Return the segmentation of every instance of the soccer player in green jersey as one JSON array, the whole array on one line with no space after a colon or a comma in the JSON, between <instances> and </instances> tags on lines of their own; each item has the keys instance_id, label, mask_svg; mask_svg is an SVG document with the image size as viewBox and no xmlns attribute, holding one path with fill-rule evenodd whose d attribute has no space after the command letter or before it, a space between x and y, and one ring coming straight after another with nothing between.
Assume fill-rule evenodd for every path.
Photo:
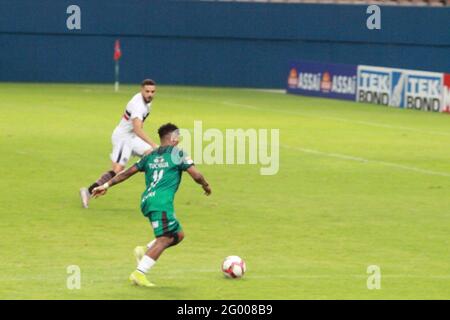
<instances>
[{"instance_id":1,"label":"soccer player in green jersey","mask_svg":"<svg viewBox=\"0 0 450 320\"><path fill-rule=\"evenodd\" d=\"M180 224L175 215L173 202L175 194L181 181L182 172L187 171L196 183L201 185L206 195L211 195L211 189L201 173L196 168L190 157L183 151L175 146L179 143L179 129L173 124L169 123L160 127L158 131L161 143L160 147L144 157L133 166L117 175L101 186L93 188L93 196L97 197L105 194L108 188L124 181L139 171L145 173L146 188L142 195L141 202L141 210L145 217L149 219L154 231L155 239L148 244L146 252L142 247L136 247L135 254L139 260L137 268L130 276L130 281L140 286L150 287L154 285L148 281L145 275L152 267L164 250L181 242L184 237L184 233Z\"/></svg>"}]
</instances>

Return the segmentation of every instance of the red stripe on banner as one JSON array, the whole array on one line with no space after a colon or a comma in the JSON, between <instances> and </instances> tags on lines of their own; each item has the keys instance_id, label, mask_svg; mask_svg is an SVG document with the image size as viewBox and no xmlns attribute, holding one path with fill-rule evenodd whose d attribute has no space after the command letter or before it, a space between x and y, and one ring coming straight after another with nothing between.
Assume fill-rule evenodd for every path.
<instances>
[{"instance_id":1,"label":"red stripe on banner","mask_svg":"<svg viewBox=\"0 0 450 320\"><path fill-rule=\"evenodd\" d=\"M444 74L443 96L443 104L442 111L445 112L450 113L450 74Z\"/></svg>"}]
</instances>

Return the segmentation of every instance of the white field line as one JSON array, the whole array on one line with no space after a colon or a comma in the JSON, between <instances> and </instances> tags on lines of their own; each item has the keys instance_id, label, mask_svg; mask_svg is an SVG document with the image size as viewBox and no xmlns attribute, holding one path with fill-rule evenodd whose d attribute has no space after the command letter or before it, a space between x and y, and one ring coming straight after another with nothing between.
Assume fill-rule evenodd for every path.
<instances>
[{"instance_id":1,"label":"white field line","mask_svg":"<svg viewBox=\"0 0 450 320\"><path fill-rule=\"evenodd\" d=\"M241 104L225 101L221 101L223 102L219 102L222 104L231 106L235 106L243 108L251 109L256 110L257 110L261 109L255 106L243 104Z\"/></svg>"},{"instance_id":2,"label":"white field line","mask_svg":"<svg viewBox=\"0 0 450 320\"><path fill-rule=\"evenodd\" d=\"M320 116L314 115L288 110L283 110L271 108L263 108L256 106L247 104L237 103L230 101L210 101L199 98L195 98L186 96L181 96L170 94L169 96L181 99L204 102L214 105L220 104L228 106L250 109L254 110L267 111L286 114L301 116L311 118L315 118L319 119L336 121L356 124L368 126L384 128L398 130L403 130L418 133L435 135L446 136L450 137L450 133L438 131L434 131L424 130L402 126L398 126L375 122L358 120L354 120L346 118L339 117L325 116Z\"/></svg>"},{"instance_id":3,"label":"white field line","mask_svg":"<svg viewBox=\"0 0 450 320\"><path fill-rule=\"evenodd\" d=\"M188 100L207 102L213 104L219 103L224 105L256 110L268 111L291 114L322 119L333 120L372 126L381 127L399 130L406 130L419 133L433 134L437 135L450 136L450 133L423 130L400 126L395 126L373 122L352 120L344 118L333 117L313 116L291 111L275 109L260 108L253 105L236 103L228 101L220 101L216 102L203 100L199 98L185 97L179 97ZM439 176L450 177L450 173L434 171L430 170L383 161L366 159L364 158L341 154L335 153L329 153L311 149L291 147L292 146L282 145L283 147L307 153L347 160L367 163L369 162L404 170L411 171L423 174Z\"/></svg>"},{"instance_id":4,"label":"white field line","mask_svg":"<svg viewBox=\"0 0 450 320\"><path fill-rule=\"evenodd\" d=\"M359 162L364 163L371 163L378 164L399 169L424 174L437 176L450 177L450 173L444 172L435 171L424 169L419 168L411 166L407 166L395 163L388 162L384 161L374 160L342 154L336 153L330 153L306 148L287 146L289 145L282 145L282 147L289 149L311 154L328 157Z\"/></svg>"},{"instance_id":5,"label":"white field line","mask_svg":"<svg viewBox=\"0 0 450 320\"><path fill-rule=\"evenodd\" d=\"M275 112L295 115L314 118L320 119L337 121L357 124L369 126L385 128L399 130L404 130L419 133L431 134L436 135L450 136L450 131L449 133L437 131L431 131L412 128L408 127L391 125L380 123L367 121L353 120L345 118L338 117L324 116L319 116L302 113L293 111L276 109L270 108L261 108L256 106L245 104L235 103L228 101L223 101L218 103L225 104L225 105L257 110Z\"/></svg>"},{"instance_id":6,"label":"white field line","mask_svg":"<svg viewBox=\"0 0 450 320\"><path fill-rule=\"evenodd\" d=\"M450 177L450 173L434 171L415 167L402 165L400 164L383 161L366 159L364 158L341 154L335 153L330 153L304 148L297 148L285 145L282 146L284 147L303 152L315 154L323 156L338 158L340 159L368 163L366 162L374 163L386 166L415 172L424 174ZM364 121L358 121L341 118L331 117L326 117L316 116L319 118L335 120L367 125L389 128L395 129L406 130L423 133L428 133L442 135L450 135L443 132L427 131L411 128L399 126L394 126ZM227 101L222 101L222 104L252 109L263 109L252 105L234 103ZM284 110L266 109L262 110L267 110L281 112L285 112ZM287 112L289 113L299 114L294 112Z\"/></svg>"},{"instance_id":7,"label":"white field line","mask_svg":"<svg viewBox=\"0 0 450 320\"><path fill-rule=\"evenodd\" d=\"M450 136L450 133L443 132L437 131L431 131L412 128L408 127L391 125L380 123L367 121L353 120L345 118L338 117L324 116L319 116L302 113L293 111L268 108L263 108L247 104L243 104L226 101L209 101L199 98L195 98L187 96L182 96L170 94L165 94L162 96L167 96L194 101L198 101L205 102L215 105L216 104L220 104L250 109L273 112L289 114L314 118L328 120L338 121L363 125L386 128L390 129L401 130L409 131L419 133L423 133L437 135ZM256 89L241 89L243 90L260 91L274 93L285 93L285 90ZM84 92L91 92L88 90L97 91L101 91L98 89L104 89L105 92L111 90L107 88L97 88L93 89L90 87L81 87Z\"/></svg>"},{"instance_id":8,"label":"white field line","mask_svg":"<svg viewBox=\"0 0 450 320\"><path fill-rule=\"evenodd\" d=\"M242 89L237 89L243 91L262 92L271 93L282 94L286 94L286 90L284 89L264 89L246 88L240 88Z\"/></svg>"}]
</instances>

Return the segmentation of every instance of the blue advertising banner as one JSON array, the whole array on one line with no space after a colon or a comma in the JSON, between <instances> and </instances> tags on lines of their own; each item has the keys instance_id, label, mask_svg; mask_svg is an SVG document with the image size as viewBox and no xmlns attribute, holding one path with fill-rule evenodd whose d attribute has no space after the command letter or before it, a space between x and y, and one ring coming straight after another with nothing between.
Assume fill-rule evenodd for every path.
<instances>
[{"instance_id":1,"label":"blue advertising banner","mask_svg":"<svg viewBox=\"0 0 450 320\"><path fill-rule=\"evenodd\" d=\"M404 107L407 108L428 111L438 112L442 111L443 98L443 74L441 73L428 72L408 70L407 75L404 96Z\"/></svg>"},{"instance_id":2,"label":"blue advertising banner","mask_svg":"<svg viewBox=\"0 0 450 320\"><path fill-rule=\"evenodd\" d=\"M333 98L337 99L356 100L357 74L357 65L334 64L314 62L310 61L297 61L291 64L287 84L287 93L306 95L311 96Z\"/></svg>"},{"instance_id":3,"label":"blue advertising banner","mask_svg":"<svg viewBox=\"0 0 450 320\"><path fill-rule=\"evenodd\" d=\"M360 65L358 68L358 82L357 97L356 101L360 102L387 105L392 105L398 107L402 107L402 102L404 77L401 71L396 69L380 67L366 66ZM390 99L394 92L393 93L395 87L395 99Z\"/></svg>"},{"instance_id":4,"label":"blue advertising banner","mask_svg":"<svg viewBox=\"0 0 450 320\"><path fill-rule=\"evenodd\" d=\"M442 111L444 102L443 99L443 74L441 73L410 70L358 65L358 84L356 102L373 103L395 107L406 108L437 112Z\"/></svg>"}]
</instances>

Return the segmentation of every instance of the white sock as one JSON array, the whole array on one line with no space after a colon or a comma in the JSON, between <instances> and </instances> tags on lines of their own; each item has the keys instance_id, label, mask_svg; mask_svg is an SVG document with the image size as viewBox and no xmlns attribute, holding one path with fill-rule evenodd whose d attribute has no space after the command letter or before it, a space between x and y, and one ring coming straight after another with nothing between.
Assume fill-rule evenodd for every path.
<instances>
[{"instance_id":1,"label":"white sock","mask_svg":"<svg viewBox=\"0 0 450 320\"><path fill-rule=\"evenodd\" d=\"M154 240L153 240L147 244L147 249L149 249L155 244L156 240L155 238Z\"/></svg>"},{"instance_id":2,"label":"white sock","mask_svg":"<svg viewBox=\"0 0 450 320\"><path fill-rule=\"evenodd\" d=\"M151 269L156 262L155 260L146 255L144 255L142 259L140 261L137 267L137 270L145 274Z\"/></svg>"}]
</instances>

